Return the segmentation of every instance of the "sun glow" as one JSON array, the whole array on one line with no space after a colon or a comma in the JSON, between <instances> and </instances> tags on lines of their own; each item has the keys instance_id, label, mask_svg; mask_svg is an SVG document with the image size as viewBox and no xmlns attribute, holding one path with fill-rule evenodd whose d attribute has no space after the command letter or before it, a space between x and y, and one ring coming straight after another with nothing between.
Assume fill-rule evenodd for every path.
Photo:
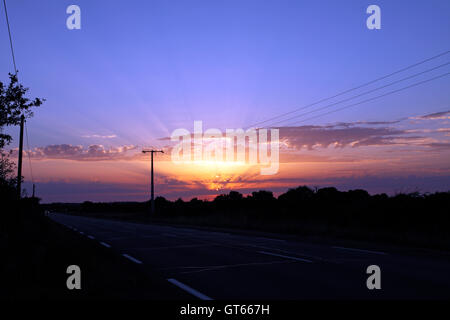
<instances>
[{"instance_id":1,"label":"sun glow","mask_svg":"<svg viewBox=\"0 0 450 320\"><path fill-rule=\"evenodd\" d=\"M183 170L186 174L186 178L190 180L198 181L208 189L211 190L219 190L224 188L231 182L241 175L250 170L253 166L244 162L230 161L215 161L201 160L199 161L195 161L184 163Z\"/></svg>"}]
</instances>

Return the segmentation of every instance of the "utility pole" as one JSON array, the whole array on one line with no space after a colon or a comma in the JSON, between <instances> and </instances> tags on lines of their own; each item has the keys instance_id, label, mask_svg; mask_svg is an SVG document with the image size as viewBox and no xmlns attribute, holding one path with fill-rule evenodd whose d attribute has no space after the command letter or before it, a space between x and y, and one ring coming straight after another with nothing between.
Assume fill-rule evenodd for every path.
<instances>
[{"instance_id":1,"label":"utility pole","mask_svg":"<svg viewBox=\"0 0 450 320\"><path fill-rule=\"evenodd\" d=\"M24 115L21 116L20 125L20 137L19 146L18 165L18 169L17 186L18 198L20 201L21 195L21 189L22 169L22 163L23 143L23 139L24 123L25 119Z\"/></svg>"},{"instance_id":2,"label":"utility pole","mask_svg":"<svg viewBox=\"0 0 450 320\"><path fill-rule=\"evenodd\" d=\"M155 212L154 193L154 167L153 163L154 157L154 153L156 153L161 152L159 153L164 153L164 151L160 150L155 150L151 149L153 150L143 150L142 153L151 153L151 214L154 214Z\"/></svg>"}]
</instances>

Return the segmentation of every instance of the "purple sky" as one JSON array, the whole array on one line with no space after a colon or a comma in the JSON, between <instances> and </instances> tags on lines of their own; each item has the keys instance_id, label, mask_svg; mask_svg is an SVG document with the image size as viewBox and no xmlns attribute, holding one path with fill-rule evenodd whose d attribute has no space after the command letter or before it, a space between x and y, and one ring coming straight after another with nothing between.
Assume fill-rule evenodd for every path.
<instances>
[{"instance_id":1,"label":"purple sky","mask_svg":"<svg viewBox=\"0 0 450 320\"><path fill-rule=\"evenodd\" d=\"M28 123L31 150L54 145L88 146L99 145L108 150L130 145L139 150L144 146L163 145L160 138L168 137L175 128L192 129L194 120L202 120L207 128L240 128L292 110L382 76L450 49L450 1L376 1L382 12L382 30L367 30L366 23L368 1L278 1L173 1L106 1L102 0L48 1L15 0L7 2L20 80L31 89L31 95L47 98L46 102ZM422 129L420 137L442 143L449 142L445 131L423 132L427 128L434 130L449 128L448 119L416 125L412 118L450 110L450 77L447 76L403 92L301 123L302 126L375 121L389 122L409 118L399 128L391 124L382 128L401 130ZM35 158L36 168L34 173L41 182L43 197L50 201L81 200L83 196L74 196L74 190L84 189L98 196L93 200L142 199L145 187L128 179L125 188L121 177L95 183L91 181L79 181L62 171L57 175L49 172L42 159ZM384 174L385 182L371 176L357 185L383 191L382 185L396 185L400 191L416 185L424 190L444 189L448 185L449 168L443 164L438 175L430 171L416 178L394 173ZM6 82L8 73L13 71L6 27L4 22L0 28L0 79ZM448 62L450 55L446 55L372 86L368 90ZM66 25L66 9L72 3L81 7L82 30L67 30ZM373 96L448 72L450 67L446 66L369 96ZM331 182L346 188L362 177L334 174ZM272 189L285 189L291 185L273 184ZM177 189L180 195L196 193L190 189L184 192ZM448 157L447 147L437 157ZM298 177L298 183L315 181ZM17 127L7 130L17 137ZM30 172L26 171L26 180L30 181ZM10 148L18 146L16 138ZM386 132L375 136L385 138ZM392 144L398 153L400 146ZM305 131L295 133L303 137ZM317 177L318 184L324 177Z\"/></svg>"}]
</instances>

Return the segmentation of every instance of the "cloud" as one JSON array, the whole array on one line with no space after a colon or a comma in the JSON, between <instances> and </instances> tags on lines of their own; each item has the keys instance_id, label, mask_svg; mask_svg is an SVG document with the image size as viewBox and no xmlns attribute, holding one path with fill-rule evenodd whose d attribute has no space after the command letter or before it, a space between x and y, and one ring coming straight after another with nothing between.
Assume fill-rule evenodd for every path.
<instances>
[{"instance_id":1,"label":"cloud","mask_svg":"<svg viewBox=\"0 0 450 320\"><path fill-rule=\"evenodd\" d=\"M396 127L392 126L409 119L424 120L443 120L450 119L450 111L444 111L421 116L392 121L367 121L343 122L319 126L317 125L290 127L279 127L280 133L280 140L287 146L298 150L304 148L311 150L321 146L322 148L333 147L340 148L348 146L354 147L371 146L404 145L410 145L421 146L438 149L443 149L447 148L449 142L445 140L434 140L430 142L430 135L434 133L439 133L449 137L450 128L406 128L402 125Z\"/></svg>"},{"instance_id":2,"label":"cloud","mask_svg":"<svg viewBox=\"0 0 450 320\"><path fill-rule=\"evenodd\" d=\"M326 148L328 146L343 147L347 145L358 146L378 144L393 144L393 137L407 134L407 131L394 129L387 127L378 127L381 125L395 124L401 121L397 121L382 121L372 122L368 121L348 122L342 122L334 124L319 126L321 125L310 125L290 127L277 127L280 131L280 140L287 148L291 147L295 149L300 149L305 146L308 150L318 146ZM163 141L170 140L169 136L157 139ZM189 134L193 139L193 133ZM203 143L209 142L204 139Z\"/></svg>"},{"instance_id":3,"label":"cloud","mask_svg":"<svg viewBox=\"0 0 450 320\"><path fill-rule=\"evenodd\" d=\"M102 135L94 134L92 135L84 135L81 137L86 138L92 138L109 139L115 138L118 136L114 134L110 135Z\"/></svg>"},{"instance_id":4,"label":"cloud","mask_svg":"<svg viewBox=\"0 0 450 320\"><path fill-rule=\"evenodd\" d=\"M365 121L345 122L341 122L334 124L324 126L322 126L327 128L344 127L353 127L359 125L367 125L371 126L378 125L387 125L396 124L402 121L400 120L396 120L394 121Z\"/></svg>"},{"instance_id":5,"label":"cloud","mask_svg":"<svg viewBox=\"0 0 450 320\"><path fill-rule=\"evenodd\" d=\"M438 127L437 132L444 133L446 137L447 136L450 136L450 128L439 128Z\"/></svg>"},{"instance_id":6,"label":"cloud","mask_svg":"<svg viewBox=\"0 0 450 320\"><path fill-rule=\"evenodd\" d=\"M450 142L432 142L425 145L427 146L435 149L444 150L450 150Z\"/></svg>"},{"instance_id":7,"label":"cloud","mask_svg":"<svg viewBox=\"0 0 450 320\"><path fill-rule=\"evenodd\" d=\"M137 146L133 145L126 145L118 147L108 147L98 144L89 145L87 148L80 145L62 144L52 145L42 147L37 147L26 153L33 159L63 159L81 161L89 161L112 160L132 158L131 151L137 150ZM16 149L13 153L17 153Z\"/></svg>"},{"instance_id":8,"label":"cloud","mask_svg":"<svg viewBox=\"0 0 450 320\"><path fill-rule=\"evenodd\" d=\"M75 146L68 144L61 144L59 145L50 145L45 147L37 148L35 149L36 155L43 155L49 157L71 157L79 154L83 152L83 147L81 146Z\"/></svg>"},{"instance_id":9,"label":"cloud","mask_svg":"<svg viewBox=\"0 0 450 320\"><path fill-rule=\"evenodd\" d=\"M450 111L442 111L444 112L439 112L425 115L416 117L412 117L412 119L427 120L437 120L446 119L450 119Z\"/></svg>"},{"instance_id":10,"label":"cloud","mask_svg":"<svg viewBox=\"0 0 450 320\"><path fill-rule=\"evenodd\" d=\"M399 137L408 140L414 140L422 137L416 136L408 136L406 131L387 127L375 128L356 126L349 126L339 127L340 125L334 126L314 126L280 127L280 140L290 148L299 149L305 148L311 150L318 147L326 148L331 147L341 148L347 146L357 147L366 146L391 145L400 144L395 139Z\"/></svg>"}]
</instances>

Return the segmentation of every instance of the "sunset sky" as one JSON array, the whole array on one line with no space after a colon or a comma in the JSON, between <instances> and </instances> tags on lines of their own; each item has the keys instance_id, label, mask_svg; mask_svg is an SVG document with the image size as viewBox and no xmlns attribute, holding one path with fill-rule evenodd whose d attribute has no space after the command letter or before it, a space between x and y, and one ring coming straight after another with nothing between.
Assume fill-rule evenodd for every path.
<instances>
[{"instance_id":1,"label":"sunset sky","mask_svg":"<svg viewBox=\"0 0 450 320\"><path fill-rule=\"evenodd\" d=\"M280 129L280 165L277 175L262 176L258 165L218 162L173 164L170 153L174 143L168 139L176 128L185 128L192 133L195 120L202 121L204 128L233 129L248 127L358 86L450 50L450 2L446 0L397 1L271 0L266 1L238 0L176 0L117 1L93 0L49 1L15 0L7 3L20 82L30 88L30 96L48 99L27 123L29 146L24 143L30 157L37 194L45 202L115 201L146 200L149 196L150 156L140 153L143 148L158 147L167 153L156 155L156 194L172 199L208 198L232 190L248 193L255 190L268 189L278 194L298 185L334 186L342 190L362 188L372 193L423 192L446 191L450 190L450 75L435 78L450 72L450 53L348 93L266 123ZM0 81L7 82L7 73L13 70L7 30L2 6L0 30ZM81 7L81 30L68 30L66 9L71 3ZM376 3L381 9L381 30L368 30L366 7ZM343 109L338 109L432 78L436 79L384 97ZM28 157L24 163L25 186L30 193L31 174ZM7 128L15 139L9 149L17 150L18 128Z\"/></svg>"}]
</instances>

